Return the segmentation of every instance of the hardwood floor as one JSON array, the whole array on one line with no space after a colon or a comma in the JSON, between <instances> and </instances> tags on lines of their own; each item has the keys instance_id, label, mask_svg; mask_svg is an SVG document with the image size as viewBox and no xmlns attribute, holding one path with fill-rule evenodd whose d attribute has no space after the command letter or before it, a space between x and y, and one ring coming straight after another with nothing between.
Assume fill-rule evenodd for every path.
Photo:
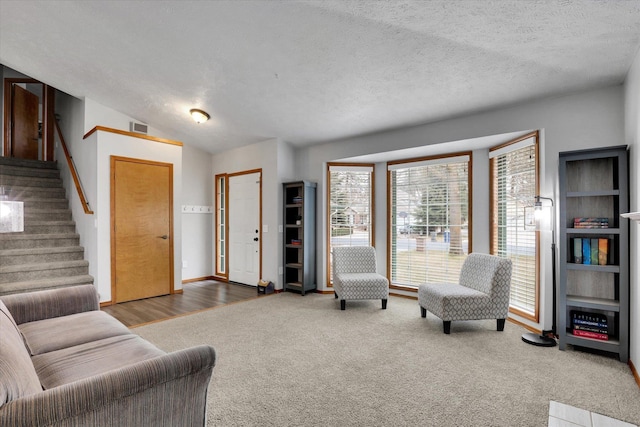
<instances>
[{"instance_id":1,"label":"hardwood floor","mask_svg":"<svg viewBox=\"0 0 640 427\"><path fill-rule=\"evenodd\" d=\"M265 296L258 295L255 287L231 283L227 283L210 280L183 284L183 293L163 296L116 304L104 307L100 309L113 316L124 324L130 327L191 313L214 307Z\"/></svg>"}]
</instances>

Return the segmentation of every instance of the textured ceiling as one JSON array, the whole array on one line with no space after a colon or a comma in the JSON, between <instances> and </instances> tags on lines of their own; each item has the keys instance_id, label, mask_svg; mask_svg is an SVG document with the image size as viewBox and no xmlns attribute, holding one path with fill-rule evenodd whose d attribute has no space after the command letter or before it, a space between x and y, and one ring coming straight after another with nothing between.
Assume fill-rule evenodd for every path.
<instances>
[{"instance_id":1,"label":"textured ceiling","mask_svg":"<svg viewBox=\"0 0 640 427\"><path fill-rule=\"evenodd\" d=\"M555 0L551 1L399 1L14 1L0 0L0 63L80 98L89 98L213 153L277 136L298 146L438 120L557 94L622 83L640 44L640 1ZM212 120L197 126L187 115L194 106L210 112Z\"/></svg>"}]
</instances>

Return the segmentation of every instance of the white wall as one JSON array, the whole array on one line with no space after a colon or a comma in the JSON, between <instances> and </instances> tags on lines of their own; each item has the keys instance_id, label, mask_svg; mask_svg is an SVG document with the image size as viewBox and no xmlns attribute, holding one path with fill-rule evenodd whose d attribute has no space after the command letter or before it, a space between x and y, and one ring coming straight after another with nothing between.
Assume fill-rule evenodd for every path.
<instances>
[{"instance_id":1,"label":"white wall","mask_svg":"<svg viewBox=\"0 0 640 427\"><path fill-rule=\"evenodd\" d=\"M640 175L638 171L640 167L640 52L637 52L634 63L627 76L625 84L625 141L630 147L630 211L635 212L640 211ZM640 369L640 251L640 222L630 221L630 260L631 270L630 274L631 292L631 305L630 322L631 326L630 349L630 359L634 364L636 369Z\"/></svg>"},{"instance_id":2,"label":"white wall","mask_svg":"<svg viewBox=\"0 0 640 427\"><path fill-rule=\"evenodd\" d=\"M174 202L173 214L174 262L174 290L182 289L182 271L181 267L182 253L182 224L181 203L182 181L182 147L108 132L98 131L84 141L88 145L94 143L97 147L96 157L97 163L96 171L97 179L97 201L94 208L97 233L97 252L98 262L95 281L101 296L101 301L111 301L111 235L110 184L111 168L110 164L111 156L119 156L173 164L173 180Z\"/></svg>"},{"instance_id":3,"label":"white wall","mask_svg":"<svg viewBox=\"0 0 640 427\"><path fill-rule=\"evenodd\" d=\"M182 259L186 264L182 269L182 280L203 278L212 276L215 271L212 251L213 249L212 239L214 215L213 210L215 188L214 183L214 176L211 171L212 155L199 149L185 145L182 151L183 170L182 205L195 206L207 206L213 209L208 213L182 213L182 226L183 240Z\"/></svg>"},{"instance_id":4,"label":"white wall","mask_svg":"<svg viewBox=\"0 0 640 427\"><path fill-rule=\"evenodd\" d=\"M298 150L296 154L296 170L298 178L318 182L319 205L318 212L319 224L326 224L324 187L326 162L370 154L448 142L536 129L541 131L541 178L540 192L542 196L557 198L558 152L587 148L620 145L624 143L624 102L622 85L563 96L554 97L445 121L375 134L335 141ZM473 248L478 251L488 249L489 204L488 173L488 155L474 149L473 218ZM525 323L541 329L550 329L552 324L552 304L550 254L543 249L550 247L551 236L549 232L542 236L542 252L541 267L544 272L541 290L541 322L536 324L520 319ZM380 251L379 243L384 244L386 213L386 183L376 188L376 246ZM317 250L319 267L326 264L326 255L324 226L320 226ZM318 272L318 284L322 289L326 281L326 272L322 267ZM384 174L384 168L376 168L376 182L381 185Z\"/></svg>"},{"instance_id":5,"label":"white wall","mask_svg":"<svg viewBox=\"0 0 640 427\"><path fill-rule=\"evenodd\" d=\"M281 204L282 196L282 183L292 179L293 175L292 158L293 160L292 148L287 144L277 139L266 141L232 150L213 156L211 179L218 174L239 172L262 168L262 279L273 281L277 289L282 289L282 277L278 272L278 268L281 264L282 256L282 234L277 227L282 224ZM214 257L216 256L214 247Z\"/></svg>"},{"instance_id":6,"label":"white wall","mask_svg":"<svg viewBox=\"0 0 640 427\"><path fill-rule=\"evenodd\" d=\"M95 173L96 145L83 144L84 115L85 111L83 101L63 93L57 91L55 110L56 114L60 117L59 124L62 134L73 159L82 186L85 190L90 209L94 208L97 199L95 195L97 191L97 179ZM97 269L97 247L95 243L97 238L97 231L95 227L94 215L86 214L81 203L65 157L63 149L56 134L55 138L54 157L57 161L67 198L69 202L73 218L76 224L76 230L80 237L80 245L84 247L84 257L89 263L89 274L96 278Z\"/></svg>"},{"instance_id":7,"label":"white wall","mask_svg":"<svg viewBox=\"0 0 640 427\"><path fill-rule=\"evenodd\" d=\"M96 126L103 126L128 131L128 124L132 119L88 99L80 100L58 92L56 102L56 113L61 116L61 129L73 159L93 215L85 214L69 173L65 158L60 146L56 143L55 152L78 232L81 236L81 244L85 249L85 257L89 262L89 272L94 278L102 302L111 300L110 202L110 155L126 157L144 159L173 164L174 214L174 287L177 291L182 288L182 244L183 238L181 205L182 201L182 147L101 131L94 133L85 140L84 135ZM170 139L170 135L151 135ZM194 233L201 236L201 230Z\"/></svg>"}]
</instances>

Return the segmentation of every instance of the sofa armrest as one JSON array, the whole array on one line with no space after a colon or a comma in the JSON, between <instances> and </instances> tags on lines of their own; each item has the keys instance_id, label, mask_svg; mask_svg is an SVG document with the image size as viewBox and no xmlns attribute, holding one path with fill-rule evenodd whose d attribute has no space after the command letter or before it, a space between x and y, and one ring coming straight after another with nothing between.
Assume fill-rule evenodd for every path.
<instances>
[{"instance_id":1,"label":"sofa armrest","mask_svg":"<svg viewBox=\"0 0 640 427\"><path fill-rule=\"evenodd\" d=\"M215 362L215 350L210 346L203 345L171 353L78 381L14 400L0 407L0 426L30 426L43 425L52 426L93 425L116 426L128 425L143 426L173 425L187 426L204 425L206 413L206 395Z\"/></svg>"},{"instance_id":2,"label":"sofa armrest","mask_svg":"<svg viewBox=\"0 0 640 427\"><path fill-rule=\"evenodd\" d=\"M8 295L1 298L13 317L16 323L19 324L51 318L64 316L94 310L99 310L99 300L97 291L94 285L79 285L56 289Z\"/></svg>"}]
</instances>

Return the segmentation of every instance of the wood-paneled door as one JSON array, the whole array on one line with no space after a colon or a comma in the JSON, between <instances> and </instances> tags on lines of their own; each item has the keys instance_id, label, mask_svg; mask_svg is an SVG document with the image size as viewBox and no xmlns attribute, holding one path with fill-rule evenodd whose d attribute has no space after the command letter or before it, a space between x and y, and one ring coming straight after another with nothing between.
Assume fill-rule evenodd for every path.
<instances>
[{"instance_id":1,"label":"wood-paneled door","mask_svg":"<svg viewBox=\"0 0 640 427\"><path fill-rule=\"evenodd\" d=\"M4 143L1 149L1 154L8 157L31 158L36 158L47 161L54 161L55 88L30 78L4 78ZM34 96L38 99L34 104ZM28 100L22 99L26 96Z\"/></svg>"},{"instance_id":2,"label":"wood-paneled door","mask_svg":"<svg viewBox=\"0 0 640 427\"><path fill-rule=\"evenodd\" d=\"M39 97L18 85L17 83L11 86L12 93L11 118L11 157L26 159L33 159L37 160L39 157L39 106L40 102Z\"/></svg>"},{"instance_id":3,"label":"wood-paneled door","mask_svg":"<svg viewBox=\"0 0 640 427\"><path fill-rule=\"evenodd\" d=\"M173 276L173 164L113 156L111 160L111 222L112 226L111 249L112 275L112 301L117 303L173 293L174 289Z\"/></svg>"}]
</instances>

